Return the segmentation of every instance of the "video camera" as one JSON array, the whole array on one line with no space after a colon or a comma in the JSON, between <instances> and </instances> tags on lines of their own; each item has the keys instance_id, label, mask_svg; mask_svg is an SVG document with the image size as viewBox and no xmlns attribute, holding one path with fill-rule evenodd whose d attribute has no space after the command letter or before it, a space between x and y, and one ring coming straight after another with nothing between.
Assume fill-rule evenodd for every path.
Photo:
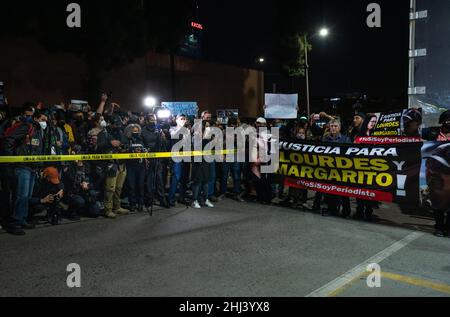
<instances>
[{"instance_id":1,"label":"video camera","mask_svg":"<svg viewBox=\"0 0 450 317\"><path fill-rule=\"evenodd\" d=\"M90 108L90 107L87 101L77 100L71 100L71 103L69 107L69 111L76 112L82 112L86 113L89 112Z\"/></svg>"}]
</instances>

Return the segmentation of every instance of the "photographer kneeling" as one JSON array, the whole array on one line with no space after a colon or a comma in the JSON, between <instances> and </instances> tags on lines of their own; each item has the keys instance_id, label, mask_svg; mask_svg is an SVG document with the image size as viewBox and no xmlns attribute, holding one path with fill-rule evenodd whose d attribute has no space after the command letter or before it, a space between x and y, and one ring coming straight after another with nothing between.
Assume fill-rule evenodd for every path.
<instances>
[{"instance_id":1,"label":"photographer kneeling","mask_svg":"<svg viewBox=\"0 0 450 317\"><path fill-rule=\"evenodd\" d=\"M89 165L88 165L82 161L76 161L65 169L64 178L65 187L67 190L66 197L69 208L68 217L69 220L76 221L80 220L81 215L91 218L96 218L100 216L100 209L97 203L98 193L94 189L94 187L89 178Z\"/></svg>"},{"instance_id":2,"label":"photographer kneeling","mask_svg":"<svg viewBox=\"0 0 450 317\"><path fill-rule=\"evenodd\" d=\"M58 170L53 167L48 167L43 171L41 184L39 184L30 201L30 206L32 210L33 214L40 213L46 210L48 222L53 225L57 225L61 223L62 207L60 203L64 193L64 185L60 180Z\"/></svg>"}]
</instances>

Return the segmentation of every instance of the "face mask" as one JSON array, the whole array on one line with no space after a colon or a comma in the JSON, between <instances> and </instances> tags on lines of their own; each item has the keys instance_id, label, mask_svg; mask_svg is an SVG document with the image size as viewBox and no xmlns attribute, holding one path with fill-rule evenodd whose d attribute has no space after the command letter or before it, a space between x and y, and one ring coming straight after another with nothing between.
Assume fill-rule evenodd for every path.
<instances>
[{"instance_id":1,"label":"face mask","mask_svg":"<svg viewBox=\"0 0 450 317\"><path fill-rule=\"evenodd\" d=\"M39 122L40 125L42 130L45 130L47 127L47 122Z\"/></svg>"},{"instance_id":2,"label":"face mask","mask_svg":"<svg viewBox=\"0 0 450 317\"><path fill-rule=\"evenodd\" d=\"M297 134L296 138L300 140L305 140L306 138L307 137L303 134Z\"/></svg>"},{"instance_id":3,"label":"face mask","mask_svg":"<svg viewBox=\"0 0 450 317\"><path fill-rule=\"evenodd\" d=\"M136 139L137 138L139 138L140 134L138 133L132 133L132 137Z\"/></svg>"},{"instance_id":4,"label":"face mask","mask_svg":"<svg viewBox=\"0 0 450 317\"><path fill-rule=\"evenodd\" d=\"M178 120L176 121L178 126L180 127L184 127L186 122L187 121L182 120Z\"/></svg>"},{"instance_id":5,"label":"face mask","mask_svg":"<svg viewBox=\"0 0 450 317\"><path fill-rule=\"evenodd\" d=\"M448 131L450 131L450 123L446 123L443 125L444 129L446 129Z\"/></svg>"},{"instance_id":6,"label":"face mask","mask_svg":"<svg viewBox=\"0 0 450 317\"><path fill-rule=\"evenodd\" d=\"M31 116L24 116L23 118L22 116L22 121L26 123L31 123L33 119L32 118Z\"/></svg>"},{"instance_id":7,"label":"face mask","mask_svg":"<svg viewBox=\"0 0 450 317\"><path fill-rule=\"evenodd\" d=\"M106 121L104 120L102 121L100 121L100 125L102 128L106 128L108 125Z\"/></svg>"}]
</instances>

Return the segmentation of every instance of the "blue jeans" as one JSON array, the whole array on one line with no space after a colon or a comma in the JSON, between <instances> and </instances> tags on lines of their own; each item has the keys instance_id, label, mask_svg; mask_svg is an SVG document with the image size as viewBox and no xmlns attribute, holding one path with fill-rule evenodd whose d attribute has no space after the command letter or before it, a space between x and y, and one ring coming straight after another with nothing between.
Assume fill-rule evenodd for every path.
<instances>
[{"instance_id":1,"label":"blue jeans","mask_svg":"<svg viewBox=\"0 0 450 317\"><path fill-rule=\"evenodd\" d=\"M180 184L180 189L179 191L180 195L179 199L182 200L184 199L185 189L186 186L182 180L183 172L183 163L181 162L179 163L173 162L171 179L171 183L169 192L169 196L168 198L170 203L175 203L175 198L177 191L178 184Z\"/></svg>"},{"instance_id":2,"label":"blue jeans","mask_svg":"<svg viewBox=\"0 0 450 317\"><path fill-rule=\"evenodd\" d=\"M16 188L14 209L13 216L13 225L19 226L24 225L27 221L29 210L29 202L32 197L34 186L36 179L36 172L30 169L18 167L14 172L16 180Z\"/></svg>"},{"instance_id":3,"label":"blue jeans","mask_svg":"<svg viewBox=\"0 0 450 317\"><path fill-rule=\"evenodd\" d=\"M235 162L232 163L224 162L222 164L222 169L221 190L221 195L225 195L227 191L227 184L229 172L231 171L233 180L233 193L236 194L240 194L241 192L241 163Z\"/></svg>"}]
</instances>

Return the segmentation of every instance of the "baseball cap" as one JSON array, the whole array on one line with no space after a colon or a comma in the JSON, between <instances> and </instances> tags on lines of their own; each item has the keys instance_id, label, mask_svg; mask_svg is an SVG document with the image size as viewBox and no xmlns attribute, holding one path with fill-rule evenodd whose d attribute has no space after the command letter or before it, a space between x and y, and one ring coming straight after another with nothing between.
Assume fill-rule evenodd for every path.
<instances>
[{"instance_id":1,"label":"baseball cap","mask_svg":"<svg viewBox=\"0 0 450 317\"><path fill-rule=\"evenodd\" d=\"M256 123L263 124L267 124L267 123L266 119L265 119L261 117L257 119L256 122Z\"/></svg>"},{"instance_id":2,"label":"baseball cap","mask_svg":"<svg viewBox=\"0 0 450 317\"><path fill-rule=\"evenodd\" d=\"M56 185L60 184L59 173L57 169L53 167L49 167L43 170L43 176L49 180L49 182L55 185Z\"/></svg>"}]
</instances>

